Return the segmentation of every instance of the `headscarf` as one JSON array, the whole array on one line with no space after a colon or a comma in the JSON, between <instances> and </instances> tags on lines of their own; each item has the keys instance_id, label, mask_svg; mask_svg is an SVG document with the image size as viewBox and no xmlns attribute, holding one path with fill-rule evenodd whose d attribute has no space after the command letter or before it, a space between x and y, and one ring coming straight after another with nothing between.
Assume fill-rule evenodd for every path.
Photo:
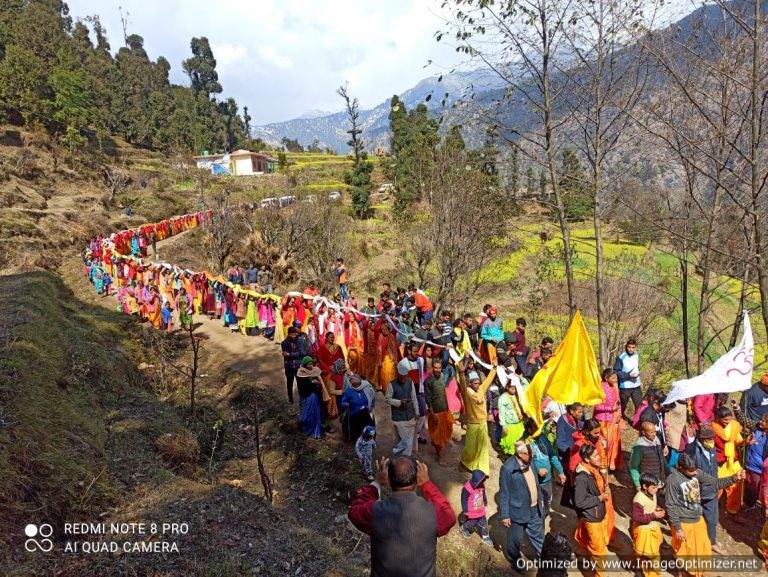
<instances>
[{"instance_id":1,"label":"headscarf","mask_svg":"<svg viewBox=\"0 0 768 577\"><path fill-rule=\"evenodd\" d=\"M302 358L301 363L300 363L302 367L306 367L309 363L314 363L314 358L310 356L306 356Z\"/></svg>"}]
</instances>

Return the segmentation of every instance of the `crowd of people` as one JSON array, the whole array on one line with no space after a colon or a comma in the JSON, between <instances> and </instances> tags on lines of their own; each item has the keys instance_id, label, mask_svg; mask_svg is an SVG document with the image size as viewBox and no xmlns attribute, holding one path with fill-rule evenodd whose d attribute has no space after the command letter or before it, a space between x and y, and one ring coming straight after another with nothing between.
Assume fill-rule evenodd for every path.
<instances>
[{"instance_id":1,"label":"crowd of people","mask_svg":"<svg viewBox=\"0 0 768 577\"><path fill-rule=\"evenodd\" d=\"M511 331L490 304L477 315L441 311L437 317L428 296L415 287L394 290L385 283L378 299L369 298L360 310L353 296L338 305L295 297L288 307L306 307L306 318L293 326L283 344L289 399L292 395L294 362L317 368L313 387L299 380L300 418L307 433L320 438L339 414L344 437L355 443L365 476L371 481L375 431L373 408L377 397L388 405L394 436L393 458L410 458L419 444L431 444L439 464L445 463L445 449L453 436L455 423L465 430L460 461L469 476L462 490L461 533L467 536L476 531L484 542L492 545L485 510L488 498L484 486L490 472L490 454L493 447L504 461L499 477L499 516L507 531L506 553L514 568L521 557L524 535L539 555L545 542L545 521L551 510L554 481L562 485L560 506L575 509L579 521L573 539L600 568L616 535L616 511L610 486L616 471L627 469L636 494L631 504L619 508L631 513L629 536L639 559L647 559L646 574L655 575L652 562L659 559L665 524L670 529L672 553L681 559L704 559L725 552L717 542L718 500L722 500L729 514L765 501L763 486L768 492L768 415L768 374L744 395L743 407L728 401L727 395L705 395L667 405L661 389L642 386L637 340L630 338L613 366L602 371L603 402L589 408L576 403L565 406L545 396L541 405L543 429L523 409L522 396L539 369L553 356L554 340L546 335L536 347L527 345L525 318L517 318ZM637 432L627 463L623 462L622 433L626 428ZM764 554L768 549L767 531L756 547ZM349 514L353 522L360 502L356 499ZM370 499L367 489L358 498Z\"/></svg>"},{"instance_id":2,"label":"crowd of people","mask_svg":"<svg viewBox=\"0 0 768 577\"><path fill-rule=\"evenodd\" d=\"M339 287L333 298L322 297L316 284L276 297L268 266L230 267L223 276L197 273L166 263L146 262L148 247L165 238L203 223L211 215L198 213L93 240L85 252L85 272L99 294L116 293L123 312L141 317L159 329L172 330L175 313L183 329L191 325L194 314L218 318L242 334L261 334L280 343L289 404L298 392L300 425L305 435L318 439L340 427L343 438L353 444L365 478L372 483L359 491L349 511L353 524L371 535L373 563L381 576L398 563L413 563L413 544L402 539L420 526L428 548L457 521L453 510L413 454L430 446L440 466L448 463L445 448L464 430L460 461L468 475L461 497L460 532L468 538L475 531L485 543L492 545L486 510L491 450L504 460L499 475L499 519L507 531L505 552L516 570L525 536L536 554L559 537L545 534L545 523L552 506L555 482L562 486L560 505L575 510L579 522L573 538L585 555L595 560L598 573L617 532L612 482L617 471L627 469L636 493L631 504L619 508L631 513L630 536L638 559L659 560L664 526L669 526L673 555L693 559L724 553L717 540L720 499L729 515L768 502L768 373L742 396L741 406L724 395L705 395L667 405L662 390L642 385L637 340L629 339L613 366L602 371L603 401L594 406L565 405L544 396L540 408L543 427L523 409L525 390L556 351L554 339L546 335L531 347L524 317L506 324L495 305L485 305L478 314L438 310L420 287L394 288L385 282L377 299L370 296L362 307L349 289L349 272L341 258L331 265ZM395 441L391 457L375 470L376 430L388 424L374 422L375 403L387 404ZM638 433L623 464L622 432L631 427ZM768 523L755 548L768 556ZM391 485L393 496L381 501L383 483ZM415 487L420 487L424 498L416 498ZM647 564L645 575L658 574ZM434 564L434 554L424 562Z\"/></svg>"},{"instance_id":3,"label":"crowd of people","mask_svg":"<svg viewBox=\"0 0 768 577\"><path fill-rule=\"evenodd\" d=\"M157 329L172 333L176 328L191 329L193 315L204 315L211 319L219 319L234 332L252 336L259 335L271 340L277 335L279 343L283 335L279 314L280 299L274 295L271 272L266 265L242 267L231 265L224 275L214 275L208 272L194 272L177 265L157 261L157 242L203 224L211 215L207 212L199 212L114 233L107 237L97 236L90 241L83 254L84 273L94 287L97 294L107 296L114 294L118 300L119 310L147 322ZM147 259L149 246L155 259Z\"/></svg>"}]
</instances>

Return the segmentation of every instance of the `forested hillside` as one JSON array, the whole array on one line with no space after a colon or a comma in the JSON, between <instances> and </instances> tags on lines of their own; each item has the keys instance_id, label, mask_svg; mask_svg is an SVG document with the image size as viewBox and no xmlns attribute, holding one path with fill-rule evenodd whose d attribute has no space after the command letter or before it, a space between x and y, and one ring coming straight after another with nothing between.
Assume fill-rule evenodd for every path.
<instances>
[{"instance_id":1,"label":"forested hillside","mask_svg":"<svg viewBox=\"0 0 768 577\"><path fill-rule=\"evenodd\" d=\"M56 145L75 152L89 139L98 141L102 149L109 153L108 136L119 136L132 145L167 152L184 153L252 146L248 134L250 119L246 107L240 112L236 100L226 97L216 71L216 62L206 37L190 39L190 55L182 65L191 82L189 86L172 85L169 80L170 63L161 55L148 55L141 35L127 31L125 45L114 51L107 39L106 32L97 16L74 22L65 3L59 0L28 2L24 0L7 0L0 5L0 105L15 122L44 127L55 139Z\"/></svg>"}]
</instances>

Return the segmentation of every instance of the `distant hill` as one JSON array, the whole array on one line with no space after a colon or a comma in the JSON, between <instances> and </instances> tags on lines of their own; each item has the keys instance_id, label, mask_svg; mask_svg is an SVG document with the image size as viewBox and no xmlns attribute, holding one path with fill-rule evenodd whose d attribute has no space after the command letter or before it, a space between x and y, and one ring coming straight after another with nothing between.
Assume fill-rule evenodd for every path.
<instances>
[{"instance_id":1,"label":"distant hill","mask_svg":"<svg viewBox=\"0 0 768 577\"><path fill-rule=\"evenodd\" d=\"M444 75L428 77L399 96L409 110L423 101L436 117L444 116L443 128L456 124L462 124L465 139L470 146L480 146L485 138L483 123L478 117L482 110L490 108L503 99L505 108L500 116L505 125L515 126L522 131L532 127L536 120L525 98L520 93L509 97L503 93L505 85L497 75L487 70L476 70L469 72L459 71ZM348 152L347 118L345 112L327 113L320 111L310 111L295 119L258 126L253 129L253 135L272 145L278 146L283 138L294 138L304 145L311 144L316 138L322 146L329 146L338 152ZM708 4L698 8L665 28L661 33L675 36L678 43L685 42L697 26L703 26L714 31L726 22L722 9L715 5ZM389 122L390 98L372 109L360 111L365 146L370 152L379 147L387 147L389 142ZM768 0L761 0L761 6L768 11ZM745 0L735 0L732 4L736 7ZM470 93L474 94L472 99L462 99ZM626 51L632 51L633 47L627 46ZM461 100L460 106L453 106Z\"/></svg>"},{"instance_id":2,"label":"distant hill","mask_svg":"<svg viewBox=\"0 0 768 577\"><path fill-rule=\"evenodd\" d=\"M501 83L496 76L486 71L474 71L432 76L421 81L416 86L398 95L409 110L424 101L431 113L438 116L451 110L451 106L470 90L483 91L500 88ZM319 140L321 146L329 146L339 152L347 152L347 118L345 112L339 112L315 116L313 112L308 112L297 118L255 127L252 135L272 145L279 145L283 137L296 139L303 145L311 144L315 139ZM389 122L390 98L373 108L361 111L361 123L363 130L363 139L368 150L373 150L377 147L389 145ZM431 100L425 102L429 95Z\"/></svg>"}]
</instances>

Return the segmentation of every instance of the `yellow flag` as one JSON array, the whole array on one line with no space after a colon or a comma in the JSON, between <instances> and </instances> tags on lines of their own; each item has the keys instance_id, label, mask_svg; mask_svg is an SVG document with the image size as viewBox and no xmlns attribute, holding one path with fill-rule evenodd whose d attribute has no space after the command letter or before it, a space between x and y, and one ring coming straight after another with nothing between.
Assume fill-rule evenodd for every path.
<instances>
[{"instance_id":1,"label":"yellow flag","mask_svg":"<svg viewBox=\"0 0 768 577\"><path fill-rule=\"evenodd\" d=\"M581 315L577 311L564 338L551 358L536 374L521 399L524 411L541 427L543 423L541 405L545 396L561 404L580 402L586 405L594 405L604 400L604 394L602 390L600 373L594 351Z\"/></svg>"}]
</instances>

